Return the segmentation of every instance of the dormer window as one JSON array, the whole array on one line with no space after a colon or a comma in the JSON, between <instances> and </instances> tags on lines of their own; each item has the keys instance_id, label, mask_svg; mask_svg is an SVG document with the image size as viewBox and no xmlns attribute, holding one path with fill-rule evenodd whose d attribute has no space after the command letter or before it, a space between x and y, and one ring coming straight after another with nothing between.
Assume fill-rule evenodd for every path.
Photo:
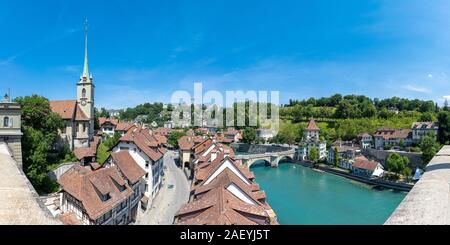
<instances>
[{"instance_id":1,"label":"dormer window","mask_svg":"<svg viewBox=\"0 0 450 245\"><path fill-rule=\"evenodd\" d=\"M109 193L108 194L104 194L104 196L102 193L101 198L101 199L103 202L108 201L111 197Z\"/></svg>"}]
</instances>

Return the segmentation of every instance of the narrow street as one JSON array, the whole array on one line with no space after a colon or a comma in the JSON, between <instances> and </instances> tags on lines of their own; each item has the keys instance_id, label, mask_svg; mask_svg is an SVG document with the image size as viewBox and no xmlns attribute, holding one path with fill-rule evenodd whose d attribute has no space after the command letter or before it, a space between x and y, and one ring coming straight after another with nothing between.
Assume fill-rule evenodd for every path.
<instances>
[{"instance_id":1,"label":"narrow street","mask_svg":"<svg viewBox=\"0 0 450 245\"><path fill-rule=\"evenodd\" d=\"M187 203L189 198L189 190L190 186L188 181L182 170L177 167L174 160L174 154L172 151L168 151L164 157L164 166L168 167L164 171L164 183L162 188L156 197L151 208L150 208L144 213L140 212L136 225L169 225L173 223L174 216L183 204Z\"/></svg>"}]
</instances>

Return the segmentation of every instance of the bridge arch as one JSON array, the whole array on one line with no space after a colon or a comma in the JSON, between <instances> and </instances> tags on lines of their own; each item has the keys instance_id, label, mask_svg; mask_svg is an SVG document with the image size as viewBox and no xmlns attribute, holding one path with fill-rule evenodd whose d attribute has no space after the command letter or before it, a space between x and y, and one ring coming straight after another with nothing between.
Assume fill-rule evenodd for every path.
<instances>
[{"instance_id":1,"label":"bridge arch","mask_svg":"<svg viewBox=\"0 0 450 245\"><path fill-rule=\"evenodd\" d=\"M267 167L267 166L271 166L271 164L269 160L267 159L251 159L253 160L249 160L246 165L250 169L251 167L255 167L257 165L263 165Z\"/></svg>"},{"instance_id":2,"label":"bridge arch","mask_svg":"<svg viewBox=\"0 0 450 245\"><path fill-rule=\"evenodd\" d=\"M293 157L288 155L284 156L281 156L278 161L278 163L285 162L294 163L295 161Z\"/></svg>"}]
</instances>

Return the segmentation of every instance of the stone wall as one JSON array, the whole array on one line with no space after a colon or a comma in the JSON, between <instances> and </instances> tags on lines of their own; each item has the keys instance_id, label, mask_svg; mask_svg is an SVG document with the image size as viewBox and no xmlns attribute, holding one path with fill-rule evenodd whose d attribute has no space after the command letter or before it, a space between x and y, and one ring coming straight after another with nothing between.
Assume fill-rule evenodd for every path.
<instances>
[{"instance_id":1,"label":"stone wall","mask_svg":"<svg viewBox=\"0 0 450 245\"><path fill-rule=\"evenodd\" d=\"M421 153L404 152L390 151L374 149L368 148L370 149L363 149L362 153L366 156L368 156L373 159L379 161L385 168L386 164L386 161L389 156L390 155L395 152L402 156L407 156L410 161L409 167L413 170L419 167L423 166L422 155Z\"/></svg>"},{"instance_id":2,"label":"stone wall","mask_svg":"<svg viewBox=\"0 0 450 245\"><path fill-rule=\"evenodd\" d=\"M0 143L3 143L7 145L12 155L12 156L17 163L17 164L21 169L23 161L22 160L22 155L21 138L18 136L9 136L6 142L0 138Z\"/></svg>"}]
</instances>

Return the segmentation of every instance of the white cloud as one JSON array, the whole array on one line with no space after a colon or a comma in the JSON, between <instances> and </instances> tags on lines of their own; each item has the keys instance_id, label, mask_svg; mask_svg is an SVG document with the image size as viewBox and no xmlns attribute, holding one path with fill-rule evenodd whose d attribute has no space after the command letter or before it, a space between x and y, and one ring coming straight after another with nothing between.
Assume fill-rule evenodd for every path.
<instances>
[{"instance_id":1,"label":"white cloud","mask_svg":"<svg viewBox=\"0 0 450 245\"><path fill-rule=\"evenodd\" d=\"M407 85L402 87L405 89L413 92L424 93L431 93L431 91L427 88L417 86L413 85Z\"/></svg>"},{"instance_id":2,"label":"white cloud","mask_svg":"<svg viewBox=\"0 0 450 245\"><path fill-rule=\"evenodd\" d=\"M450 95L445 95L447 96L443 96L443 99L450 99Z\"/></svg>"},{"instance_id":3,"label":"white cloud","mask_svg":"<svg viewBox=\"0 0 450 245\"><path fill-rule=\"evenodd\" d=\"M17 55L13 55L13 56L7 58L3 60L0 60L0 66L8 65L9 64L14 61L17 57Z\"/></svg>"}]
</instances>

